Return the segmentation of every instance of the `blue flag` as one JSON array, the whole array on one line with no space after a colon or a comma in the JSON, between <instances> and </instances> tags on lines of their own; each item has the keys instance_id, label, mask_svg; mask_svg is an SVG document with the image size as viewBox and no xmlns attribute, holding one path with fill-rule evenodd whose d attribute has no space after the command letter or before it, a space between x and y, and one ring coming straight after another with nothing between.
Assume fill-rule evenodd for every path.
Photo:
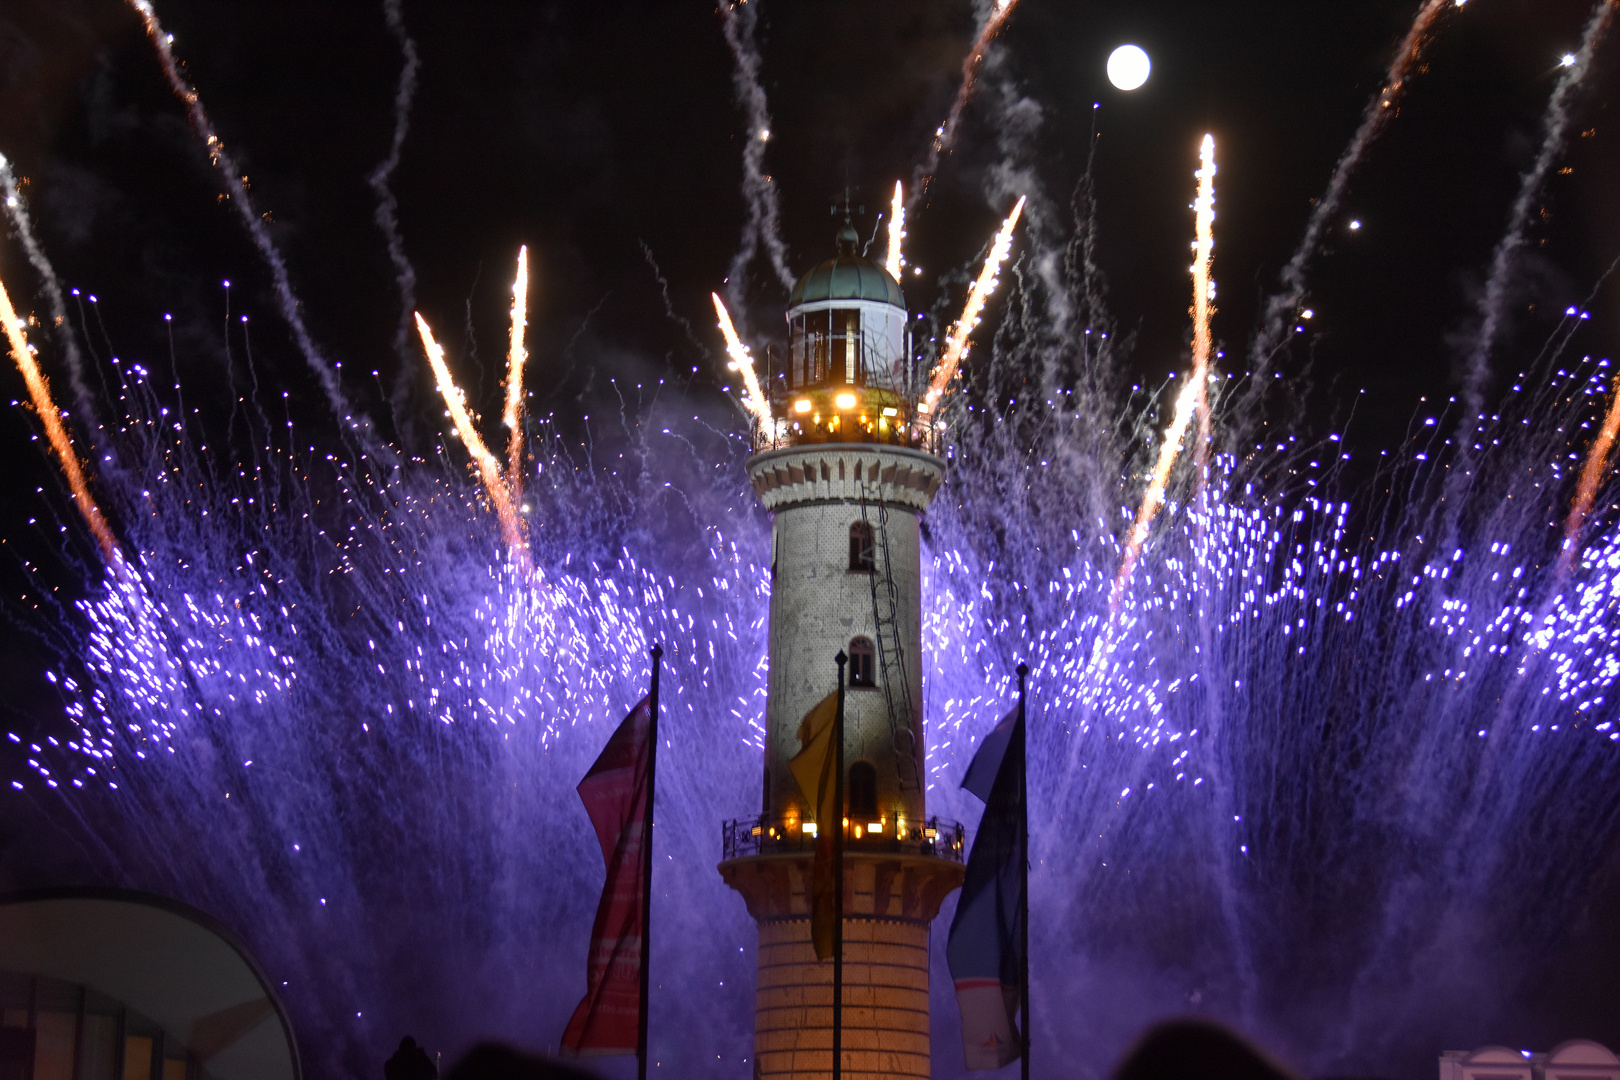
<instances>
[{"instance_id":1,"label":"blue flag","mask_svg":"<svg viewBox=\"0 0 1620 1080\"><path fill-rule=\"evenodd\" d=\"M1020 860L1024 848L1027 819L1023 803L1025 747L1025 725L1015 709L984 739L969 768L963 786L987 802L970 854L964 882L947 942L947 960L955 984L961 1016L966 1068L973 1070L997 1069L1020 1057L1020 1044L1015 1023L1024 964L1022 923L1026 916Z\"/></svg>"}]
</instances>

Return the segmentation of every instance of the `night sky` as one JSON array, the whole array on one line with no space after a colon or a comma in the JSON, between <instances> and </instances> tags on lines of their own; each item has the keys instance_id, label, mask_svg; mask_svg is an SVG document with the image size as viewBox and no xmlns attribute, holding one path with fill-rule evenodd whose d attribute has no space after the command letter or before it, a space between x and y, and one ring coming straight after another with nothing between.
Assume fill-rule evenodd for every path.
<instances>
[{"instance_id":1,"label":"night sky","mask_svg":"<svg viewBox=\"0 0 1620 1080\"><path fill-rule=\"evenodd\" d=\"M715 6L688 0L405 3L403 15L422 64L394 189L420 310L435 324L454 370L485 415L497 415L513 255L527 243L535 273L529 334L531 411L574 433L585 413L618 406L614 385L670 381L713 423L744 423L725 401L723 355L707 293L722 288L744 223L740 154L747 132ZM1062 227L1094 133L1099 256L1118 326L1136 334L1131 380L1153 387L1187 364L1191 212L1198 141L1208 131L1218 139L1215 337L1238 372L1260 310L1418 5L1414 0L1347 3L1021 0L994 49L956 145L909 226L909 306L950 317L1010 201L988 191L999 163L1029 168ZM136 14L117 0L8 0L0 6L0 151L12 159L62 283L97 295L89 349L176 371L193 403L226 400L225 350L248 347L265 392L286 392L311 441L336 438L326 407L269 295L269 278L159 69ZM1446 15L1396 118L1367 159L1310 275L1315 320L1281 368L1307 401L1302 434L1342 430L1369 457L1404 440L1410 422L1458 390L1458 361L1475 323L1474 304L1523 171L1536 155L1545 101L1592 8L1588 0L1472 0ZM367 178L389 151L402 55L378 2L159 0L156 8L287 262L310 328L359 405L413 451L431 445L440 419L419 350L395 351L401 304ZM834 203L850 187L864 237L897 178L909 179L955 94L976 19L968 0L755 0L772 125L766 163L781 196L783 234L796 273L832 253ZM1546 187L1515 281L1510 329L1493 362L1502 378L1530 363L1568 305L1584 303L1620 249L1620 157L1613 131L1620 43L1610 37L1575 103L1574 136ZM52 538L27 526L56 482L24 410L0 407L0 524L13 552L0 576L15 594L17 551L50 565ZM8 721L31 728L49 708L29 634L4 630ZM753 263L745 316L757 351L781 338L782 294L764 259ZM1620 327L1620 283L1607 283L1570 349L1605 356ZM1105 57L1126 40L1147 49L1155 68L1145 88L1127 95L1106 84ZM9 232L0 232L0 274L23 311L44 311L37 280ZM23 392L9 363L0 372L0 406ZM978 338L988 340L1001 310L993 302Z\"/></svg>"}]
</instances>

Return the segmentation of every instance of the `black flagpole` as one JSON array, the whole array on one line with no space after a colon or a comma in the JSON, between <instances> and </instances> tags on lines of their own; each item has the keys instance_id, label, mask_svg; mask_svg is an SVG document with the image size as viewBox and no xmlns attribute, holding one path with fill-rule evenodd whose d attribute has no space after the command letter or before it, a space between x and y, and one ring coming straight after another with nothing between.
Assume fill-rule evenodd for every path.
<instances>
[{"instance_id":1,"label":"black flagpole","mask_svg":"<svg viewBox=\"0 0 1620 1080\"><path fill-rule=\"evenodd\" d=\"M648 722L647 803L644 819L643 851L642 929L640 947L640 1005L638 1021L638 1080L646 1080L647 1074L650 985L650 936L652 885L654 805L656 766L656 751L658 743L658 706L662 648L655 643L650 650L652 661L651 686L648 698L649 718Z\"/></svg>"},{"instance_id":2,"label":"black flagpole","mask_svg":"<svg viewBox=\"0 0 1620 1080\"><path fill-rule=\"evenodd\" d=\"M1030 1080L1030 1027L1029 938L1029 870L1028 847L1029 820L1027 796L1027 737L1025 699L1025 686L1029 669L1027 664L1021 662L1017 669L1019 680L1019 696L1017 725L1019 736L1018 741L1021 758L1019 762L1019 812L1021 816L1019 862L1021 874L1020 908L1019 917L1021 958L1020 988L1021 1033L1021 1080Z\"/></svg>"},{"instance_id":3,"label":"black flagpole","mask_svg":"<svg viewBox=\"0 0 1620 1080\"><path fill-rule=\"evenodd\" d=\"M831 826L834 830L833 854L835 871L835 917L833 991L832 1080L841 1080L842 993L843 979L844 857L845 773L844 733L845 711L845 667L848 656L841 650L834 656L838 667L837 708L834 736L836 749L835 766L835 816Z\"/></svg>"}]
</instances>

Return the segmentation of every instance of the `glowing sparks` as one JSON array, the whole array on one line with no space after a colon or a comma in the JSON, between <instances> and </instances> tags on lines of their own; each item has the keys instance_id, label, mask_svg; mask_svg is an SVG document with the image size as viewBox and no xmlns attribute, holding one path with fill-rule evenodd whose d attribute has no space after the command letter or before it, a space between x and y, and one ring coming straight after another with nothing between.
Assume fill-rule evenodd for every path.
<instances>
[{"instance_id":1,"label":"glowing sparks","mask_svg":"<svg viewBox=\"0 0 1620 1080\"><path fill-rule=\"evenodd\" d=\"M1206 134L1201 144L1198 194L1195 203L1195 261L1192 268L1193 282L1193 303L1191 309L1193 323L1192 384L1194 388L1194 407L1198 422L1198 439L1195 449L1195 459L1201 468L1205 464L1213 435L1208 396L1209 363L1212 347L1210 322L1214 309L1215 286L1210 276L1213 246L1215 147L1212 135Z\"/></svg>"},{"instance_id":2,"label":"glowing sparks","mask_svg":"<svg viewBox=\"0 0 1620 1080\"><path fill-rule=\"evenodd\" d=\"M1166 499L1165 492L1171 470L1193 414L1195 401L1198 396L1196 384L1188 382L1177 396L1174 415L1166 434L1147 488L1126 542L1124 555L1111 593L1110 614L1117 612L1153 521Z\"/></svg>"},{"instance_id":3,"label":"glowing sparks","mask_svg":"<svg viewBox=\"0 0 1620 1080\"><path fill-rule=\"evenodd\" d=\"M1617 437L1620 437L1620 376L1616 376L1612 386L1609 404L1603 425L1589 450L1578 480L1577 493L1564 527L1564 541L1559 563L1560 576L1567 573L1578 556L1581 536L1605 474L1609 456Z\"/></svg>"},{"instance_id":4,"label":"glowing sparks","mask_svg":"<svg viewBox=\"0 0 1620 1080\"><path fill-rule=\"evenodd\" d=\"M903 184L897 180L891 205L888 229L888 247L885 268L892 277L899 280L903 267L902 246L905 235L905 212Z\"/></svg>"},{"instance_id":5,"label":"glowing sparks","mask_svg":"<svg viewBox=\"0 0 1620 1080\"><path fill-rule=\"evenodd\" d=\"M938 405L967 351L969 337L978 324L985 304L999 282L999 273L1010 252L1013 233L1025 205L1026 197L1020 197L998 233L979 275L972 288L962 314L949 333L940 361L933 371L929 388L922 403L922 411L931 415L937 411Z\"/></svg>"},{"instance_id":6,"label":"glowing sparks","mask_svg":"<svg viewBox=\"0 0 1620 1080\"><path fill-rule=\"evenodd\" d=\"M730 358L728 368L739 373L743 382L743 406L762 425L770 425L772 421L769 404L761 390L750 352L738 335L728 311L718 293L711 293L717 316L719 328L726 342L727 352Z\"/></svg>"},{"instance_id":7,"label":"glowing sparks","mask_svg":"<svg viewBox=\"0 0 1620 1080\"><path fill-rule=\"evenodd\" d=\"M1213 312L1213 285L1209 277L1212 258L1215 160L1213 136L1206 134L1201 145L1198 194L1195 204L1196 258L1192 268L1194 295L1191 310L1194 322L1193 363L1191 377L1178 394L1175 410L1142 501L1124 546L1124 552L1111 594L1110 614L1117 611L1156 515L1164 503L1169 476L1194 413L1200 419L1196 459L1202 467L1212 433L1207 395L1208 365L1211 346L1210 319Z\"/></svg>"},{"instance_id":8,"label":"glowing sparks","mask_svg":"<svg viewBox=\"0 0 1620 1080\"><path fill-rule=\"evenodd\" d=\"M521 502L523 433L523 369L526 361L525 334L527 323L528 270L527 249L525 245L520 247L517 259L517 269L513 287L513 299L503 422L508 432L507 477L513 502Z\"/></svg>"},{"instance_id":9,"label":"glowing sparks","mask_svg":"<svg viewBox=\"0 0 1620 1080\"><path fill-rule=\"evenodd\" d=\"M45 432L71 488L76 507L100 545L109 566L117 568L121 565L117 542L88 488L81 464L61 419L61 412L51 398L47 380L30 351L23 328L4 285L0 283L0 315L13 357L27 384L33 406L44 427Z\"/></svg>"},{"instance_id":10,"label":"glowing sparks","mask_svg":"<svg viewBox=\"0 0 1620 1080\"><path fill-rule=\"evenodd\" d=\"M450 413L455 429L473 457L486 493L497 514L503 537L509 550L521 565L528 565L528 545L508 487L503 480L499 462L488 449L466 407L464 394L454 383L444 359L444 350L436 341L426 320L418 311L415 316L417 327L440 392Z\"/></svg>"}]
</instances>

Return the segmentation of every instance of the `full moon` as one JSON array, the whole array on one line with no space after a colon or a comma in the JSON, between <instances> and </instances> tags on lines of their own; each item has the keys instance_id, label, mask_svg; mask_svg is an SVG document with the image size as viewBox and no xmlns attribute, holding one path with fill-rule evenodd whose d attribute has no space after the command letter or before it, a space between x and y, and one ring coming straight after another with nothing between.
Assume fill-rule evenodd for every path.
<instances>
[{"instance_id":1,"label":"full moon","mask_svg":"<svg viewBox=\"0 0 1620 1080\"><path fill-rule=\"evenodd\" d=\"M1151 62L1147 53L1137 45L1127 44L1116 48L1109 57L1107 63L1107 74L1110 81L1116 88L1126 91L1134 90L1145 84L1151 69Z\"/></svg>"}]
</instances>

